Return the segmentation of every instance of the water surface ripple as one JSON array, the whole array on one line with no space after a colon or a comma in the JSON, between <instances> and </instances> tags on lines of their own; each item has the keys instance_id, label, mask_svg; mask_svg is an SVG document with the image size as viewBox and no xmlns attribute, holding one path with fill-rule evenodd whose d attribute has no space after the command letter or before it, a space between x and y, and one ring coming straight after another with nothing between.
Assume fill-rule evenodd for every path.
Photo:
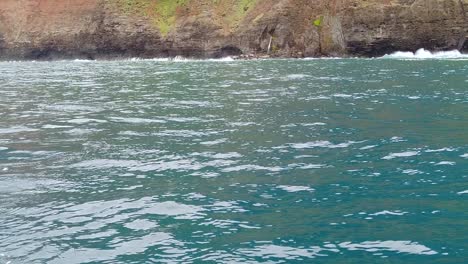
<instances>
[{"instance_id":1,"label":"water surface ripple","mask_svg":"<svg viewBox=\"0 0 468 264\"><path fill-rule=\"evenodd\" d=\"M406 61L383 59L337 59L331 60L205 61L11 62L0 62L0 263L389 263L463 263L468 258L468 205L468 62L463 60Z\"/></svg>"}]
</instances>

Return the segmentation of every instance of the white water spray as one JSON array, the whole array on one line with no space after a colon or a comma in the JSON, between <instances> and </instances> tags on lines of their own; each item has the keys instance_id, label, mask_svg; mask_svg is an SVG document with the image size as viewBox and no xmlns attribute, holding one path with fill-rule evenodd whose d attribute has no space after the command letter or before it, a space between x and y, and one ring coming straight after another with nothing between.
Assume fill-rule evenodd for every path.
<instances>
[{"instance_id":1,"label":"white water spray","mask_svg":"<svg viewBox=\"0 0 468 264\"><path fill-rule=\"evenodd\" d=\"M400 59L468 59L468 54L464 54L457 50L448 51L432 52L424 49L420 49L415 52L406 52L400 51L396 52L384 56L381 58Z\"/></svg>"}]
</instances>

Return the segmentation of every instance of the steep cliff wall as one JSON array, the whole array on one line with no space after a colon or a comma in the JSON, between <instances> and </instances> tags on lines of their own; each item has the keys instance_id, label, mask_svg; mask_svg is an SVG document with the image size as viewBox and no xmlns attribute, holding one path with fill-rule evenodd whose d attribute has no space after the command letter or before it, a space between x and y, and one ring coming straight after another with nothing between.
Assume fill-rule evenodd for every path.
<instances>
[{"instance_id":1,"label":"steep cliff wall","mask_svg":"<svg viewBox=\"0 0 468 264\"><path fill-rule=\"evenodd\" d=\"M254 0L1 0L0 5L0 59L31 59L78 58L139 57L159 57L176 56L215 57L244 54L269 54L273 56L316 56L357 55L368 56L379 55L397 50L412 50L423 48L435 50L448 49L466 49L468 0Z\"/></svg>"}]
</instances>

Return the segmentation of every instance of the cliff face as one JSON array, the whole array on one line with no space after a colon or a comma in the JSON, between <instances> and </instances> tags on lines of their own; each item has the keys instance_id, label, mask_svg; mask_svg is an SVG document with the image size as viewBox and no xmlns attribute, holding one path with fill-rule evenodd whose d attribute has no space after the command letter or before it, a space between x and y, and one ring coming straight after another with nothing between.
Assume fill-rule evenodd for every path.
<instances>
[{"instance_id":1,"label":"cliff face","mask_svg":"<svg viewBox=\"0 0 468 264\"><path fill-rule=\"evenodd\" d=\"M120 56L129 57L164 57L173 56L202 57L219 57L229 55L251 54L279 56L335 56L358 55L367 56L380 55L397 50L413 50L420 48L435 50L458 49L467 51L468 45L465 41L468 27L468 0L254 0L1 0L0 5L0 58L5 59L103 58Z\"/></svg>"}]
</instances>

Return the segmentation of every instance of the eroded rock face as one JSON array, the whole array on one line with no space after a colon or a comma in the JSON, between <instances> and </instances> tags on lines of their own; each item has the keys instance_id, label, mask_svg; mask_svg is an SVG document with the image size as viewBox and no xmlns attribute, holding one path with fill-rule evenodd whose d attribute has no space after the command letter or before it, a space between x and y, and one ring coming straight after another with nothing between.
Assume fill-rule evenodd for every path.
<instances>
[{"instance_id":1,"label":"eroded rock face","mask_svg":"<svg viewBox=\"0 0 468 264\"><path fill-rule=\"evenodd\" d=\"M247 1L233 0L181 0L177 2L152 0L1 0L0 5L0 59L108 58L119 57L165 57L172 56L201 57L219 57L231 55L250 54L293 57L310 56L369 56L380 55L398 50L414 50L421 48L435 50L466 49L468 0L254 0Z\"/></svg>"},{"instance_id":2,"label":"eroded rock face","mask_svg":"<svg viewBox=\"0 0 468 264\"><path fill-rule=\"evenodd\" d=\"M348 53L362 55L379 55L398 50L413 50L419 48L435 50L462 49L466 36L467 22L465 9L468 5L468 1L458 0L400 0L382 1L372 1L365 6L361 1L354 1L343 10L343 27L346 28L345 35Z\"/></svg>"}]
</instances>

